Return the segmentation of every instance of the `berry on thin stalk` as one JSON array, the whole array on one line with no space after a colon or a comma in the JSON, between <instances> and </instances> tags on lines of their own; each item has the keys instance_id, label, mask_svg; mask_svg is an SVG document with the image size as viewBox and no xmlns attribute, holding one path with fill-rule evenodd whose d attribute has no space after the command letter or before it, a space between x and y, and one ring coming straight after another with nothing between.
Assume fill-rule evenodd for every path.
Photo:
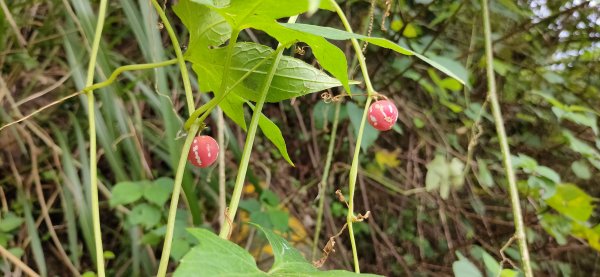
<instances>
[{"instance_id":1,"label":"berry on thin stalk","mask_svg":"<svg viewBox=\"0 0 600 277\"><path fill-rule=\"evenodd\" d=\"M216 160L218 156L219 152L219 146L216 140L209 136L203 136L205 135L195 137L190 147L188 155L188 159L193 165L197 167L204 168L209 166L213 164Z\"/></svg>"},{"instance_id":2,"label":"berry on thin stalk","mask_svg":"<svg viewBox=\"0 0 600 277\"><path fill-rule=\"evenodd\" d=\"M380 100L373 103L370 107L368 113L368 122L376 129L382 131L386 131L391 129L394 125L398 117L398 111L396 107L392 101L388 100Z\"/></svg>"}]
</instances>

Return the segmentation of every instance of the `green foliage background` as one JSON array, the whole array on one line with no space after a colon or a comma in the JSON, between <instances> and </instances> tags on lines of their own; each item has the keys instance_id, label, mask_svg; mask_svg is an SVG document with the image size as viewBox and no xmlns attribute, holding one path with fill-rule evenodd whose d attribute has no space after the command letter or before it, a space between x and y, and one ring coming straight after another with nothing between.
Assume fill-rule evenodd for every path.
<instances>
[{"instance_id":1,"label":"green foliage background","mask_svg":"<svg viewBox=\"0 0 600 277\"><path fill-rule=\"evenodd\" d=\"M493 121L486 107L486 86L481 13L479 1L396 1L341 1L356 33L385 38L429 59L428 64L415 56L398 55L371 38L364 50L375 89L398 104L400 119L393 131L381 133L367 127L363 139L356 212L371 211L371 219L355 225L362 271L391 276L478 276L509 276L519 260L516 245L506 245L515 231ZM600 192L600 139L597 120L600 102L600 4L596 1L500 1L491 1L496 76L502 108L518 178L534 271L541 276L592 276L599 274L600 229L597 202ZM182 141L178 139L186 115L179 74L175 66L125 74L114 85L98 91L98 127L102 227L108 274L116 276L147 276L154 273L166 222L166 205ZM90 213L84 97L60 104L24 123L0 132L0 245L43 275L72 275L93 270L94 250ZM318 197L326 197L325 224L318 245L319 249L345 224L345 207L333 194L339 188L345 195L349 165L365 97L343 98L328 191L319 194L318 186L329 141L334 107L316 93L266 106L263 112L273 122L263 121L271 131L277 124L288 148L281 152L264 137L258 136L248 176L249 182L238 221L253 221L285 235L311 261L310 254ZM95 20L96 0L0 1L5 7L0 15L0 120L3 125L84 87L85 70ZM102 81L119 65L162 61L174 56L167 36L148 1L121 0L111 2L99 55L97 81ZM184 229L191 226L219 229L217 170L188 168L184 179L185 203L178 212L172 258L174 264L199 242ZM227 121L227 181L232 186L245 134L239 124L252 113L239 102L237 119ZM251 252L261 269L268 270L272 263L266 237L245 224L234 229L234 241ZM324 268L351 269L348 235L342 234ZM254 22L256 28L242 33L239 40L276 46L274 38L290 36L289 31L260 32L263 22ZM165 6L183 44L190 49L185 19L170 1ZM343 29L333 13L320 11L310 17L302 16L298 22ZM309 46L287 54L311 64L321 54L309 44L317 39L305 34ZM355 56L347 41L330 40L345 54L352 74L357 72ZM200 76L194 87L199 104L209 101L209 90ZM349 35L299 26L298 29L340 40ZM431 67L433 62L449 69L466 86ZM345 83L338 67L315 63ZM6 259L0 265L4 273L16 270ZM214 134L216 118L211 118L206 133ZM364 93L362 85L351 85L352 94ZM215 46L225 42L215 35ZM350 75L351 80L361 81L360 75ZM209 74L212 68L194 69ZM191 62L197 53L186 53ZM282 99L273 94L270 103Z\"/></svg>"}]
</instances>

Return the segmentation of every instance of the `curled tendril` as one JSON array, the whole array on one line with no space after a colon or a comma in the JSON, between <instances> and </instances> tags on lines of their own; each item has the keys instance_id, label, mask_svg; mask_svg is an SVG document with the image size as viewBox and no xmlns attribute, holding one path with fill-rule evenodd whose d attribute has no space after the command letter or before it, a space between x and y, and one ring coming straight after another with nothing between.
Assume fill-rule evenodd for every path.
<instances>
[{"instance_id":1,"label":"curled tendril","mask_svg":"<svg viewBox=\"0 0 600 277\"><path fill-rule=\"evenodd\" d=\"M335 97L332 93L328 92L323 92L321 95L321 97L325 103L329 103L333 102L338 103L336 102L341 102L345 96L346 95L335 95Z\"/></svg>"},{"instance_id":2,"label":"curled tendril","mask_svg":"<svg viewBox=\"0 0 600 277\"><path fill-rule=\"evenodd\" d=\"M348 95L342 94L336 95L334 96L331 92L325 91L327 92L324 92L320 95L324 102L326 103L330 103L332 102L337 103L343 101L344 97L353 96L368 96L368 94L354 94ZM382 94L375 92L370 96L372 97L376 100L385 99L383 100L388 100L388 97Z\"/></svg>"}]
</instances>

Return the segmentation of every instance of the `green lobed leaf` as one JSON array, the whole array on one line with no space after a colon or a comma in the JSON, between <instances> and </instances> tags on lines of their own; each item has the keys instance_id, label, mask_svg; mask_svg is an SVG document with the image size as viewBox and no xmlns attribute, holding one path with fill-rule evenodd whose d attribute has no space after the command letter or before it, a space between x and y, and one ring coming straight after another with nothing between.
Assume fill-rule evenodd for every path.
<instances>
[{"instance_id":1,"label":"green lobed leaf","mask_svg":"<svg viewBox=\"0 0 600 277\"><path fill-rule=\"evenodd\" d=\"M128 215L128 219L131 224L136 225L140 225L147 229L149 229L155 226L159 223L161 216L161 211L155 206L151 205L147 203L141 203L143 204L136 205L131 211Z\"/></svg>"},{"instance_id":2,"label":"green lobed leaf","mask_svg":"<svg viewBox=\"0 0 600 277\"><path fill-rule=\"evenodd\" d=\"M286 145L285 140L279 127L263 114L261 113L259 120L259 126L264 135L274 144L279 151L283 157L290 165L294 166L294 164L289 156ZM254 111L254 106L250 103L246 103L251 107Z\"/></svg>"},{"instance_id":3,"label":"green lobed leaf","mask_svg":"<svg viewBox=\"0 0 600 277\"><path fill-rule=\"evenodd\" d=\"M116 184L111 191L112 195L110 199L110 206L113 207L120 205L129 204L136 201L141 198L144 192L144 187L142 183L147 181L137 182L124 181Z\"/></svg>"},{"instance_id":4,"label":"green lobed leaf","mask_svg":"<svg viewBox=\"0 0 600 277\"><path fill-rule=\"evenodd\" d=\"M266 98L266 102L276 102L342 85L339 81L329 76L323 72L300 60L291 57L283 56L279 63ZM211 49L207 55L192 54L186 58L194 64L193 68L197 74L204 77L200 87L201 91L218 91L225 62L224 58L227 50L223 48L218 49ZM237 43L234 48L228 76L228 82L233 83L240 79L245 73L250 72L253 67L263 59L267 58L274 50L266 46L254 43ZM259 92L267 73L272 63L272 58L262 64L239 85L232 89L233 93L247 100L256 102L259 98Z\"/></svg>"},{"instance_id":5,"label":"green lobed leaf","mask_svg":"<svg viewBox=\"0 0 600 277\"><path fill-rule=\"evenodd\" d=\"M334 40L347 40L353 38L363 40L375 45L389 49L405 55L414 55L425 62L465 85L469 84L465 76L460 77L452 71L439 63L425 56L397 44L384 38L370 37L358 34L351 33L341 30L333 28L314 25L302 24L297 24L279 23L288 28L325 37L326 38Z\"/></svg>"},{"instance_id":6,"label":"green lobed leaf","mask_svg":"<svg viewBox=\"0 0 600 277\"><path fill-rule=\"evenodd\" d=\"M157 179L150 183L146 183L144 190L143 197L150 202L162 207L165 203L171 196L171 193L173 189L174 183L174 179L166 177L162 177Z\"/></svg>"}]
</instances>

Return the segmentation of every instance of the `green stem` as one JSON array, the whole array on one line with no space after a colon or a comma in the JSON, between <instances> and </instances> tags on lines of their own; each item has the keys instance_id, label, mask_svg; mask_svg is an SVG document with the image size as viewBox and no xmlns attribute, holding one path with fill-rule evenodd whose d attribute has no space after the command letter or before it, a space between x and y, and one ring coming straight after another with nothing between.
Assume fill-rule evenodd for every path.
<instances>
[{"instance_id":1,"label":"green stem","mask_svg":"<svg viewBox=\"0 0 600 277\"><path fill-rule=\"evenodd\" d=\"M193 140L200 127L200 124L193 124L187 136L183 146L179 160L175 178L173 191L171 199L166 230L159 267L157 275L158 277L162 277L166 276L171 249L175 223L177 209L185 167L187 159L187 155Z\"/></svg>"},{"instance_id":2,"label":"green stem","mask_svg":"<svg viewBox=\"0 0 600 277\"><path fill-rule=\"evenodd\" d=\"M262 88L260 98L255 107L248 130L248 132L237 175L233 193L232 192L231 200L225 221L222 223L219 236L223 238L228 239L230 232L232 228L231 223L236 215L240 200L248 166L261 113L270 85L282 56L284 47L280 44L277 49L275 58L268 73ZM295 23L297 16L289 17L288 23Z\"/></svg>"},{"instance_id":3,"label":"green stem","mask_svg":"<svg viewBox=\"0 0 600 277\"><path fill-rule=\"evenodd\" d=\"M142 64L122 66L116 69L107 80L86 87L81 91L74 93L54 101L17 120L11 122L0 127L0 132L4 129L10 126L24 121L32 117L48 108L61 103L69 99L84 93L88 92L93 93L93 90L99 89L107 86L113 83L120 74L125 71L146 69L160 67L170 65L176 63L176 60L169 60L165 61L156 63Z\"/></svg>"},{"instance_id":4,"label":"green stem","mask_svg":"<svg viewBox=\"0 0 600 277\"><path fill-rule=\"evenodd\" d=\"M515 228L515 235L518 241L523 271L526 277L533 276L530 260L525 231L525 226L522 215L519 196L516 179L511 160L510 150L506 133L504 126L503 119L496 90L493 62L493 54L491 38L491 29L489 15L488 4L487 0L482 0L483 5L482 9L484 24L486 61L488 89L488 96L490 100L498 138L501 150L505 172L507 176L513 213Z\"/></svg>"},{"instance_id":5,"label":"green stem","mask_svg":"<svg viewBox=\"0 0 600 277\"><path fill-rule=\"evenodd\" d=\"M279 49L278 53L273 62L263 85L259 101L256 104L251 120L240 163L233 192L231 197L231 201L227 213L227 217L222 225L219 236L223 238L228 239L232 227L230 222L235 218L241 197L243 187L249 162L260 117L263 106L272 80L283 52L283 49Z\"/></svg>"},{"instance_id":6,"label":"green stem","mask_svg":"<svg viewBox=\"0 0 600 277\"><path fill-rule=\"evenodd\" d=\"M215 107L225 98L226 94L225 92L227 85L229 74L229 69L231 61L233 55L233 51L239 35L240 31L236 29L232 31L227 48L225 62L223 72L221 78L221 83L218 91L215 93L216 97L192 113L184 125L184 128L186 128L195 122L199 122L203 122L210 113L214 107ZM196 121L195 118L204 113L200 120Z\"/></svg>"},{"instance_id":7,"label":"green stem","mask_svg":"<svg viewBox=\"0 0 600 277\"><path fill-rule=\"evenodd\" d=\"M194 101L189 75L177 37L161 6L158 4L157 0L151 0L153 5L162 21L167 32L171 40L174 49L176 54L176 58L180 69L185 92L188 111L190 113L195 109Z\"/></svg>"},{"instance_id":8,"label":"green stem","mask_svg":"<svg viewBox=\"0 0 600 277\"><path fill-rule=\"evenodd\" d=\"M90 152L90 181L91 199L92 221L94 233L96 263L98 276L105 277L103 249L99 210L98 188L97 169L97 159L96 155L97 147L96 137L95 102L93 91L91 90L87 92L88 103L87 101L89 130ZM97 57L106 13L107 5L107 0L100 0L98 19L91 51L86 80L86 87L93 85Z\"/></svg>"},{"instance_id":9,"label":"green stem","mask_svg":"<svg viewBox=\"0 0 600 277\"><path fill-rule=\"evenodd\" d=\"M337 102L335 106L335 112L330 138L325 165L322 176L320 184L321 186L319 190L320 192L320 197L318 206L316 227L313 242L312 255L312 259L315 260L316 256L319 237L321 229L324 207L325 200L326 196L326 191L333 152L335 144L340 110L341 103Z\"/></svg>"},{"instance_id":10,"label":"green stem","mask_svg":"<svg viewBox=\"0 0 600 277\"><path fill-rule=\"evenodd\" d=\"M88 92L105 87L113 83L120 74L126 71L142 70L155 68L162 67L170 65L177 63L177 59L172 59L170 60L153 63L127 65L119 67L113 71L109 78L102 82L98 83L88 86L81 91Z\"/></svg>"},{"instance_id":11,"label":"green stem","mask_svg":"<svg viewBox=\"0 0 600 277\"><path fill-rule=\"evenodd\" d=\"M353 158L349 175L349 196L347 220L348 228L352 249L355 273L360 273L360 269L357 250L355 240L353 229L353 222L355 218L354 213L354 197L358 170L360 150L369 107L372 100L372 96L375 92L370 79L362 50L358 42L354 37L351 41L357 57L366 86L368 96L366 101L364 110L356 141ZM352 29L344 13L338 4L333 0L329 0L334 7L347 32L353 33Z\"/></svg>"}]
</instances>

